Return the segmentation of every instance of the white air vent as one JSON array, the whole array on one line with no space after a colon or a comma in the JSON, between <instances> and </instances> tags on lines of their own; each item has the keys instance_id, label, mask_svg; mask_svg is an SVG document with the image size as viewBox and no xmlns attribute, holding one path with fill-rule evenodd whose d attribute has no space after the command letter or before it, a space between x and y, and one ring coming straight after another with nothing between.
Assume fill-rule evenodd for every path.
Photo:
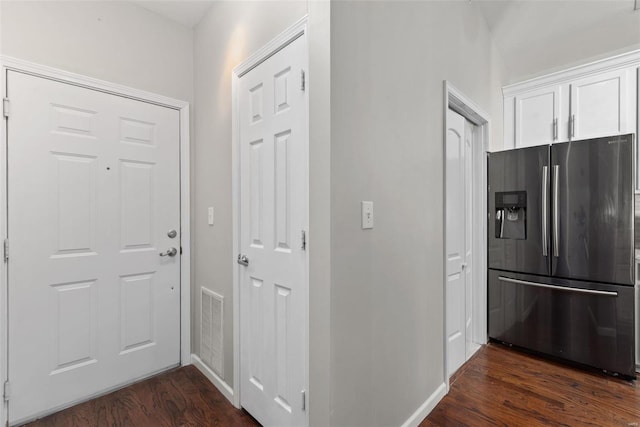
<instances>
[{"instance_id":1,"label":"white air vent","mask_svg":"<svg viewBox=\"0 0 640 427\"><path fill-rule=\"evenodd\" d=\"M200 358L215 372L224 379L223 365L223 296L201 287L201 329L200 352Z\"/></svg>"}]
</instances>

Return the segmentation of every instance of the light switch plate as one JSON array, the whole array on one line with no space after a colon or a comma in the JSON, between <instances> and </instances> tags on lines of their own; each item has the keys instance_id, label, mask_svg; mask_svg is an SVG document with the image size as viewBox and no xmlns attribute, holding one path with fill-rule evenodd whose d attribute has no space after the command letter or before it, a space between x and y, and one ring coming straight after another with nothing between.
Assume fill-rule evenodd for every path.
<instances>
[{"instance_id":1,"label":"light switch plate","mask_svg":"<svg viewBox=\"0 0 640 427\"><path fill-rule=\"evenodd\" d=\"M208 207L208 225L213 226L214 224L214 208L212 207Z\"/></svg>"},{"instance_id":2,"label":"light switch plate","mask_svg":"<svg viewBox=\"0 0 640 427\"><path fill-rule=\"evenodd\" d=\"M373 201L361 201L362 223L362 229L372 229L374 224L373 207Z\"/></svg>"}]
</instances>

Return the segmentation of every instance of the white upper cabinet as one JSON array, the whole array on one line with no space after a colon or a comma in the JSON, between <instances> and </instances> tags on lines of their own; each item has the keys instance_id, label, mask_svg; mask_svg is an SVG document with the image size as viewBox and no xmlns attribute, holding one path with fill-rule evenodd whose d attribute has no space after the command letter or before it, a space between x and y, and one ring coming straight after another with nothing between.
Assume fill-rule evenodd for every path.
<instances>
[{"instance_id":1,"label":"white upper cabinet","mask_svg":"<svg viewBox=\"0 0 640 427\"><path fill-rule=\"evenodd\" d=\"M636 96L635 79L635 69L629 68L585 77L572 82L570 86L570 106L569 131L571 140L585 139L617 134L635 133Z\"/></svg>"},{"instance_id":2,"label":"white upper cabinet","mask_svg":"<svg viewBox=\"0 0 640 427\"><path fill-rule=\"evenodd\" d=\"M637 132L638 114L638 75L640 64L640 49L603 60L511 85L503 88L504 102L504 149L541 145L613 135Z\"/></svg>"},{"instance_id":3,"label":"white upper cabinet","mask_svg":"<svg viewBox=\"0 0 640 427\"><path fill-rule=\"evenodd\" d=\"M522 147L549 144L559 141L560 137L566 135L565 128L562 123L561 99L562 89L560 85L554 85L516 95L514 100L515 104L515 146Z\"/></svg>"}]
</instances>

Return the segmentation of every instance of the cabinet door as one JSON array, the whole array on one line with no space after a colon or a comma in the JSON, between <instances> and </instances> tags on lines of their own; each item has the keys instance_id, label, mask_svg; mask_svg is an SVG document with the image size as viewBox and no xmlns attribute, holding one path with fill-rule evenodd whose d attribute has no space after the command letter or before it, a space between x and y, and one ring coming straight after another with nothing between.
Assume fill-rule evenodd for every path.
<instances>
[{"instance_id":1,"label":"cabinet door","mask_svg":"<svg viewBox=\"0 0 640 427\"><path fill-rule=\"evenodd\" d=\"M551 144L558 141L561 134L559 127L560 107L561 86L554 85L554 86L542 88L519 95L515 96L515 144L517 148L522 147Z\"/></svg>"},{"instance_id":2,"label":"cabinet door","mask_svg":"<svg viewBox=\"0 0 640 427\"><path fill-rule=\"evenodd\" d=\"M571 140L584 139L635 132L632 114L635 110L634 92L635 86L632 74L629 70L617 70L587 77L574 81L571 85L569 131Z\"/></svg>"}]
</instances>

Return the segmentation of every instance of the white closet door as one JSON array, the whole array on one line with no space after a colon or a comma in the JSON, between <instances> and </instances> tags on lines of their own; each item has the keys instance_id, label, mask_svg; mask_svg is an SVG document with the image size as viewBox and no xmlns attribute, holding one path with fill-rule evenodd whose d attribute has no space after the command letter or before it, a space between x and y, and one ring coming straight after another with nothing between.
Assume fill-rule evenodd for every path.
<instances>
[{"instance_id":1,"label":"white closet door","mask_svg":"<svg viewBox=\"0 0 640 427\"><path fill-rule=\"evenodd\" d=\"M178 111L51 80L10 71L8 75L8 91L11 101L11 115L8 124L8 229L11 251L9 261L9 378L12 390L9 406L10 423L17 423L88 398L96 394L179 363L180 240L179 191L179 118ZM176 257L160 257L159 252L176 247ZM166 235L171 228L177 230L175 238Z\"/></svg>"},{"instance_id":2,"label":"white closet door","mask_svg":"<svg viewBox=\"0 0 640 427\"><path fill-rule=\"evenodd\" d=\"M306 389L306 341L308 278L308 260L302 237L308 226L308 138L306 91L301 90L301 72L306 63L305 35L303 35L241 77L238 84L239 101L240 185L240 252L248 258L248 266L240 265L240 299L241 405L264 426L302 426L307 424L303 393Z\"/></svg>"},{"instance_id":3,"label":"white closet door","mask_svg":"<svg viewBox=\"0 0 640 427\"><path fill-rule=\"evenodd\" d=\"M465 209L465 119L451 110L447 110L446 149L446 316L447 356L448 376L452 374L466 361L466 305L465 301L466 287L465 259L466 261L465 234L466 215Z\"/></svg>"}]
</instances>

